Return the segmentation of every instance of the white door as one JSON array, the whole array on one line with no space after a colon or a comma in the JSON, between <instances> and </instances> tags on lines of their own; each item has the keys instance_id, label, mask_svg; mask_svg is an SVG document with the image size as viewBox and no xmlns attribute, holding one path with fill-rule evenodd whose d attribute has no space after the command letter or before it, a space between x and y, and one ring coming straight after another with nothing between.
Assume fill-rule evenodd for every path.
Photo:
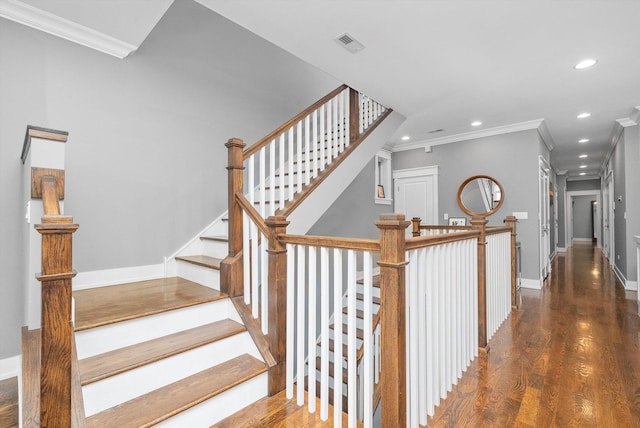
<instances>
[{"instance_id":1,"label":"white door","mask_svg":"<svg viewBox=\"0 0 640 428\"><path fill-rule=\"evenodd\" d=\"M410 220L414 217L422 219L421 224L428 224L433 225L438 224L438 166L432 167L398 170L393 172L394 186L394 212L397 213L405 214L405 219ZM411 231L409 227L407 230L410 235Z\"/></svg>"},{"instance_id":2,"label":"white door","mask_svg":"<svg viewBox=\"0 0 640 428\"><path fill-rule=\"evenodd\" d=\"M539 181L539 224L540 242L539 246L540 250L540 265L541 279L546 278L551 271L550 258L550 208L549 181L550 167L544 158L540 156Z\"/></svg>"}]
</instances>

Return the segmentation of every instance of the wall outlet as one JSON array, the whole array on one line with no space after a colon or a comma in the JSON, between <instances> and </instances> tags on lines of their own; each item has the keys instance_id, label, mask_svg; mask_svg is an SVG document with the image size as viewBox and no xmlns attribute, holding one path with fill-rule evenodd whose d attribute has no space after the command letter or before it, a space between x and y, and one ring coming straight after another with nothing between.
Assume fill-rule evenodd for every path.
<instances>
[{"instance_id":1,"label":"wall outlet","mask_svg":"<svg viewBox=\"0 0 640 428\"><path fill-rule=\"evenodd\" d=\"M449 219L449 215L448 213L444 213L444 217L443 215L445 221L447 221Z\"/></svg>"}]
</instances>

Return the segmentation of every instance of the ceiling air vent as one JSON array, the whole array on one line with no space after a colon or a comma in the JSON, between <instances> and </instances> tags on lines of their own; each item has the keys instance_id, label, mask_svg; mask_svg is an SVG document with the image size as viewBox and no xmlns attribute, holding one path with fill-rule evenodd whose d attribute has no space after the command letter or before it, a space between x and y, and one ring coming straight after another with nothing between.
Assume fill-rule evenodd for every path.
<instances>
[{"instance_id":1,"label":"ceiling air vent","mask_svg":"<svg viewBox=\"0 0 640 428\"><path fill-rule=\"evenodd\" d=\"M442 132L445 130L442 128L438 128L440 129L436 129L428 131L429 134L437 133Z\"/></svg>"},{"instance_id":2,"label":"ceiling air vent","mask_svg":"<svg viewBox=\"0 0 640 428\"><path fill-rule=\"evenodd\" d=\"M366 47L352 36L347 33L343 33L343 34L333 39L339 44L352 53L356 53Z\"/></svg>"}]
</instances>

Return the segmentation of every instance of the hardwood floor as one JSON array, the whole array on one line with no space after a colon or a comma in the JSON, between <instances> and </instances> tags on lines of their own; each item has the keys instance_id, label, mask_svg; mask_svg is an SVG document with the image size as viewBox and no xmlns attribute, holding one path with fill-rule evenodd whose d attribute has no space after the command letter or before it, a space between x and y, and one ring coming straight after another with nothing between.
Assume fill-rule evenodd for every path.
<instances>
[{"instance_id":1,"label":"hardwood floor","mask_svg":"<svg viewBox=\"0 0 640 428\"><path fill-rule=\"evenodd\" d=\"M0 380L0 427L5 428L17 428L19 423L18 400L18 380L16 376L8 379Z\"/></svg>"},{"instance_id":2,"label":"hardwood floor","mask_svg":"<svg viewBox=\"0 0 640 428\"><path fill-rule=\"evenodd\" d=\"M640 323L636 293L627 293L616 279L602 253L590 244L580 243L554 259L551 274L540 291L523 289L520 309L513 312L490 341L490 353L477 358L428 423L432 427L640 427Z\"/></svg>"}]
</instances>

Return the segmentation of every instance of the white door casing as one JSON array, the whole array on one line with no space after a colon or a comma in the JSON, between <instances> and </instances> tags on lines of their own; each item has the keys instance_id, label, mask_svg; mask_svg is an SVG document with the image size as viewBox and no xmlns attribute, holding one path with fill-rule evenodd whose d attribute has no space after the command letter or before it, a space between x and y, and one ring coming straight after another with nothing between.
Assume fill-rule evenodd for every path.
<instances>
[{"instance_id":1,"label":"white door casing","mask_svg":"<svg viewBox=\"0 0 640 428\"><path fill-rule=\"evenodd\" d=\"M550 257L550 215L549 178L551 169L545 158L540 155L539 160L539 211L538 215L539 221L539 232L540 240L539 244L540 254L540 279L543 280L547 277L551 270Z\"/></svg>"}]
</instances>

